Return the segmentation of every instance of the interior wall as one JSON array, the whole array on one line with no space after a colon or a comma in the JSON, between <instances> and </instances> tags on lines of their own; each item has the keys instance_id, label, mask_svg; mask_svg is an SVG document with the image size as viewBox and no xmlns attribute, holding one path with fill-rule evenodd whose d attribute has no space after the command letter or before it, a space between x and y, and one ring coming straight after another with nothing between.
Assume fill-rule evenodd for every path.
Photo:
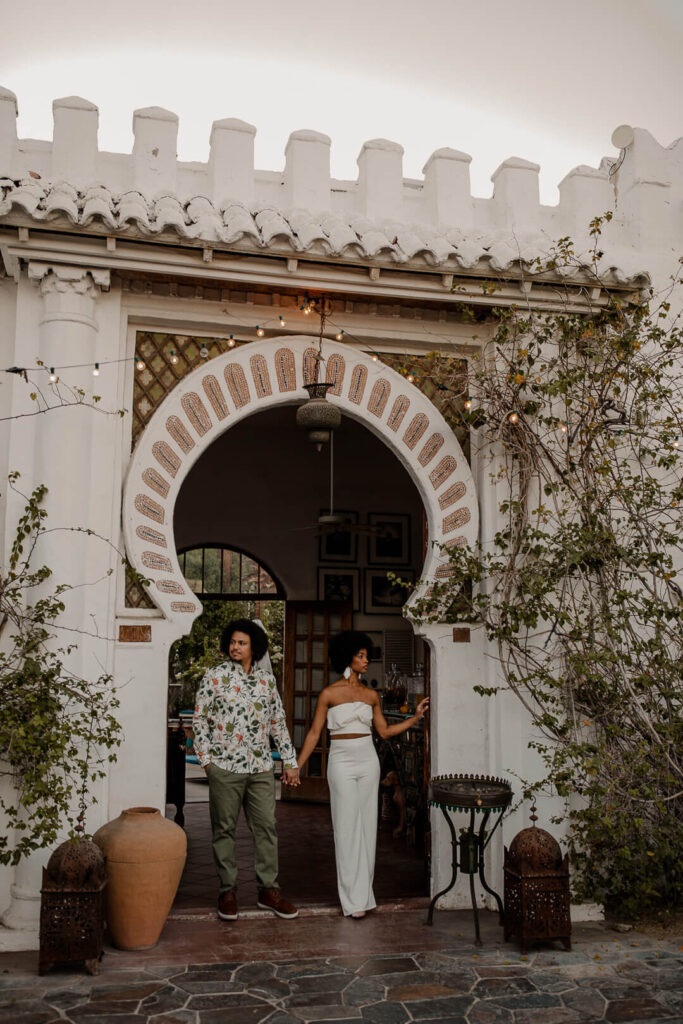
<instances>
[{"instance_id":1,"label":"interior wall","mask_svg":"<svg viewBox=\"0 0 683 1024\"><path fill-rule=\"evenodd\" d=\"M222 544L246 551L272 572L290 600L317 600L319 568L358 569L359 599L353 626L369 632L380 647L384 630L413 632L411 625L399 614L369 614L364 611L365 569L381 567L368 565L368 535L359 532L356 562L321 561L317 519L321 511L330 507L330 445L318 452L295 422L295 407L283 406L250 417L228 430L211 445L189 473L179 493L174 512L175 539L179 550L206 544ZM334 509L357 512L360 524L368 522L368 513L398 513L410 516L410 563L395 567L397 572L412 569L418 577L422 566L422 505L418 491L401 464L381 440L356 421L345 416L334 438ZM382 663L371 662L368 679L383 683ZM421 642L417 641L416 661L422 660Z\"/></svg>"}]
</instances>

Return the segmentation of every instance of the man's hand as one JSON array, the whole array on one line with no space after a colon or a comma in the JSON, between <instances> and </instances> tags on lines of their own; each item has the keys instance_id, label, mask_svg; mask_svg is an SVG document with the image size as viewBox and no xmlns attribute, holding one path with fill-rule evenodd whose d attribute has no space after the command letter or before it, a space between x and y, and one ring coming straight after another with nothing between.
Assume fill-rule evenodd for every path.
<instances>
[{"instance_id":1,"label":"man's hand","mask_svg":"<svg viewBox=\"0 0 683 1024\"><path fill-rule=\"evenodd\" d=\"M293 768L284 768L283 773L282 780L285 785L295 787L300 786L300 771L298 767Z\"/></svg>"}]
</instances>

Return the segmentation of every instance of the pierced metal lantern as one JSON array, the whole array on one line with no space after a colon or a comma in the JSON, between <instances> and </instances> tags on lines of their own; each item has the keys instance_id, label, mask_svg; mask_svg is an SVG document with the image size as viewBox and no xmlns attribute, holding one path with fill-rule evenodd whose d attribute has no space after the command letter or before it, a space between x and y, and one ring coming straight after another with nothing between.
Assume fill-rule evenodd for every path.
<instances>
[{"instance_id":1,"label":"pierced metal lantern","mask_svg":"<svg viewBox=\"0 0 683 1024\"><path fill-rule=\"evenodd\" d=\"M104 924L105 915L104 894L106 883L106 861L98 846L90 841L80 837L63 843L53 852L43 874L41 897L39 973L43 974L51 967L58 964L82 962L90 974L97 974L103 950Z\"/></svg>"},{"instance_id":2,"label":"pierced metal lantern","mask_svg":"<svg viewBox=\"0 0 683 1024\"><path fill-rule=\"evenodd\" d=\"M326 397L328 390L335 386L333 382L318 382L304 385L309 394L309 399L299 406L296 413L296 422L299 427L307 430L309 439L320 450L323 444L330 440L330 431L339 427L341 423L341 413L337 407L328 403Z\"/></svg>"},{"instance_id":3,"label":"pierced metal lantern","mask_svg":"<svg viewBox=\"0 0 683 1024\"><path fill-rule=\"evenodd\" d=\"M519 938L522 953L526 953L528 946L538 941L561 940L566 950L571 948L571 928L568 855L563 856L558 843L546 830L535 827L536 817L533 807L531 818L534 825L519 832L505 850L504 861L504 941L512 937Z\"/></svg>"}]
</instances>

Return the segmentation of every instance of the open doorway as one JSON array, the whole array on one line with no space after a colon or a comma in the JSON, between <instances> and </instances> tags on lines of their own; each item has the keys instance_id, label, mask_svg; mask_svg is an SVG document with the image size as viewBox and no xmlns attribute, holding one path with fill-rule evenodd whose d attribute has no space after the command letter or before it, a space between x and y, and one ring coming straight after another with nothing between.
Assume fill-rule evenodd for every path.
<instances>
[{"instance_id":1,"label":"open doorway","mask_svg":"<svg viewBox=\"0 0 683 1024\"><path fill-rule=\"evenodd\" d=\"M178 641L171 653L170 676L175 711L191 709L193 692L216 649L220 628L238 613L263 619L275 650L274 664L295 746L299 749L313 714L317 693L334 677L327 661L327 641L337 630L352 627L367 632L373 641L367 683L381 692L387 715L401 716L420 693L428 692L425 651L400 611L406 595L387 580L388 571L410 580L418 577L423 563L423 510L419 495L406 470L386 445L357 421L345 416L335 438L333 485L336 509L344 511L344 527L323 529L318 520L330 507L330 451L317 452L295 423L293 406L284 406L253 415L219 437L193 466L179 493L174 512L174 530L184 576L203 602L204 612L189 635ZM426 827L428 819L424 789L424 734L413 729L399 740L381 744L378 751L386 785L378 795L379 838L375 889L378 899L400 899L427 895ZM323 737L320 750L310 759L298 799L279 802L280 880L289 897L300 903L337 902L333 841L325 776L327 740ZM217 886L211 855L206 786L200 776L185 789L206 797L189 801L185 807L189 847L188 869L179 894L179 906L214 906ZM255 883L249 836L244 825L238 837L241 894ZM234 558L250 559L251 577L261 571L259 592L236 592Z\"/></svg>"}]
</instances>

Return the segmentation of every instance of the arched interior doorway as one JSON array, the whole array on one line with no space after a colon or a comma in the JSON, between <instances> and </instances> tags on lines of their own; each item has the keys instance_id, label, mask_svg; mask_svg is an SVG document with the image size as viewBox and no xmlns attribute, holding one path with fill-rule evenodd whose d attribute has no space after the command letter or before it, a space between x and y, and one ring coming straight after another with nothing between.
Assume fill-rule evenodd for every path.
<instances>
[{"instance_id":1,"label":"arched interior doorway","mask_svg":"<svg viewBox=\"0 0 683 1024\"><path fill-rule=\"evenodd\" d=\"M424 646L400 611L405 595L391 589L386 572L392 569L406 579L419 578L424 560L424 509L416 486L386 444L357 421L345 416L330 445L319 453L295 423L295 407L287 404L259 413L218 437L196 462L179 491L174 510L174 532L186 581L203 600L205 611L193 626L200 639L196 651L207 650L207 619L218 624L214 645L225 619L215 605L224 599L229 617L242 599L246 612L267 619L277 655L274 668L281 687L294 744L300 748L322 686L334 677L325 661L325 639L347 624L370 634L373 647L367 683L386 695L394 663L400 686L409 680L415 691L426 689ZM377 745L385 779L395 772L378 799L379 831L377 874L378 898L397 900L428 894L425 847L428 821L424 796L424 734L420 731L394 742ZM328 738L323 735L319 749L310 760L302 786L278 807L281 884L298 903L334 901L334 859L325 775ZM178 895L178 907L213 905L215 894L208 830L208 794L203 772L189 764L187 768L185 822L189 845L188 865ZM277 617L268 616L268 587L258 589L259 565L268 567L273 593L288 599L281 632ZM335 507L342 510L349 529L322 529L317 518L329 509L332 466ZM248 836L243 828L241 850L247 902L252 873ZM317 871L301 871L301 842L316 851ZM248 551L249 578L235 571L237 551ZM386 696L387 715L401 716L400 704ZM171 668L177 648L186 646L182 638L171 651Z\"/></svg>"}]
</instances>

